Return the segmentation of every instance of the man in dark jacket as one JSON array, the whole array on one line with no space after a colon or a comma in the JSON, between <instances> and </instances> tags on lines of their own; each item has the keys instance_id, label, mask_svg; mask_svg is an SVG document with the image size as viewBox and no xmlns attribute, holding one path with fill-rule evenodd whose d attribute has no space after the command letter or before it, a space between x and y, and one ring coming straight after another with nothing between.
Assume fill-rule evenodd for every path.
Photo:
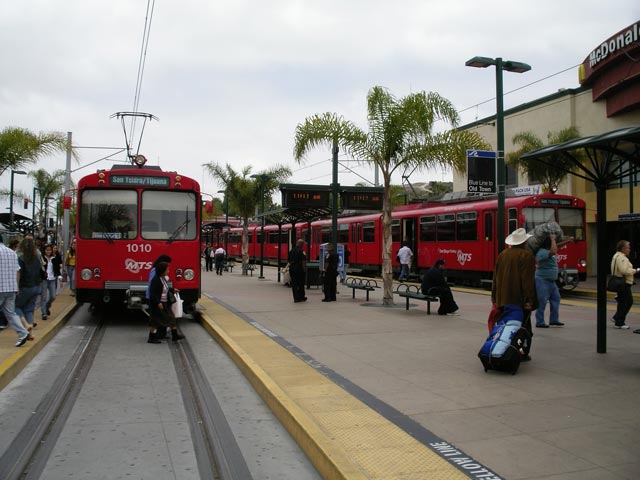
<instances>
[{"instance_id":1,"label":"man in dark jacket","mask_svg":"<svg viewBox=\"0 0 640 480\"><path fill-rule=\"evenodd\" d=\"M439 258L435 263L433 267L426 272L423 278L421 290L424 295L433 295L439 297L440 301L440 306L438 310L438 315L459 315L457 312L459 308L455 301L451 290L447 283L443 273L445 266L445 261Z\"/></svg>"},{"instance_id":2,"label":"man in dark jacket","mask_svg":"<svg viewBox=\"0 0 640 480\"><path fill-rule=\"evenodd\" d=\"M323 302L327 302L336 301L337 281L339 258L338 254L334 250L333 244L329 243L327 246L327 252L324 259L324 280L323 284L324 290L324 296Z\"/></svg>"},{"instance_id":3,"label":"man in dark jacket","mask_svg":"<svg viewBox=\"0 0 640 480\"><path fill-rule=\"evenodd\" d=\"M307 300L305 293L304 287L306 268L306 264L307 258L305 253L302 248L304 241L303 239L298 239L294 248L289 252L288 259L291 281L292 292L295 303L303 302Z\"/></svg>"}]
</instances>

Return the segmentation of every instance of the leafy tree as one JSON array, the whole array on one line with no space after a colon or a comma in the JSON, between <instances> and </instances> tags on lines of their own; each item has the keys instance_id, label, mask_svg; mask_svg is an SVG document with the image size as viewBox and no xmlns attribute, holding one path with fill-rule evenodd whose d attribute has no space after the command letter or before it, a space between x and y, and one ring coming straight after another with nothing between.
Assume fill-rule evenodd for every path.
<instances>
[{"instance_id":1,"label":"leafy tree","mask_svg":"<svg viewBox=\"0 0 640 480\"><path fill-rule=\"evenodd\" d=\"M35 134L23 128L11 127L7 127L0 132L0 175L8 169L20 169L35 163L41 158L52 154L56 152L66 152L68 147L66 135L58 132L43 133Z\"/></svg>"},{"instance_id":2,"label":"leafy tree","mask_svg":"<svg viewBox=\"0 0 640 480\"><path fill-rule=\"evenodd\" d=\"M242 218L243 229L242 236L242 274L247 276L249 263L248 248L248 228L249 218L255 214L257 208L262 202L261 194L262 190L262 178L252 178L250 174L252 170L250 166L244 167L241 172L236 172L229 163L224 167L214 163L203 164L207 171L226 191L231 208ZM281 166L276 166L257 175L265 175L264 190L265 199L269 201L264 204L270 206L270 195L278 188L279 184L286 180L291 174L290 168Z\"/></svg>"},{"instance_id":3,"label":"leafy tree","mask_svg":"<svg viewBox=\"0 0 640 480\"><path fill-rule=\"evenodd\" d=\"M551 190L553 186L558 186L575 166L574 162L561 155L556 155L551 161L541 162L537 160L521 160L520 157L526 153L545 146L542 140L534 133L530 131L524 131L513 136L512 142L521 148L508 154L508 163L520 169L531 178L542 183L543 187L546 191ZM552 131L547 133L548 145L562 143L580 137L577 127L569 127L558 131Z\"/></svg>"},{"instance_id":4,"label":"leafy tree","mask_svg":"<svg viewBox=\"0 0 640 480\"><path fill-rule=\"evenodd\" d=\"M40 169L28 173L29 176L33 178L35 186L39 192L39 212L37 213L39 228L39 234L41 237L44 233L43 228L47 228L44 224L44 210L45 198L49 197L55 199L64 193L65 177L66 173L65 170L57 170L51 173L44 169Z\"/></svg>"},{"instance_id":5,"label":"leafy tree","mask_svg":"<svg viewBox=\"0 0 640 480\"><path fill-rule=\"evenodd\" d=\"M309 117L295 128L294 158L301 163L308 151L317 146L343 146L357 161L376 164L382 174L384 190L383 201L383 261L382 272L384 285L383 304L393 305L393 284L391 254L392 243L391 228L391 176L397 169L411 169L422 170L436 166L446 166L461 171L465 168L466 149L488 149L486 142L475 132L451 130L439 133L434 133L434 127L438 121L455 128L459 122L459 116L450 101L433 92L427 93L423 92L411 94L398 100L385 88L377 86L368 91L367 99L369 131L365 132L351 122L334 113L326 113Z\"/></svg>"}]
</instances>

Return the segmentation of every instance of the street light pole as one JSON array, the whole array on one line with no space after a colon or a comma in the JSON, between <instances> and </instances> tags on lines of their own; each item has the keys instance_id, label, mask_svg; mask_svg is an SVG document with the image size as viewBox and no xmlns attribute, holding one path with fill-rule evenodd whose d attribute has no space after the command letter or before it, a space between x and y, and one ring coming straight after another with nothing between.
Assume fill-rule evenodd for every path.
<instances>
[{"instance_id":1,"label":"street light pole","mask_svg":"<svg viewBox=\"0 0 640 480\"><path fill-rule=\"evenodd\" d=\"M504 61L500 56L494 59L486 57L482 57L476 56L465 62L466 66L481 68L485 68L489 66L494 65L496 69L496 118L497 140L497 184L498 188L497 229L497 238L498 254L503 250L505 237L505 195L506 175L504 157L504 121L503 98L503 70L518 73L523 73L532 69L529 65L521 62L509 61Z\"/></svg>"},{"instance_id":2,"label":"street light pole","mask_svg":"<svg viewBox=\"0 0 640 480\"><path fill-rule=\"evenodd\" d=\"M14 175L17 174L22 175L26 175L27 172L18 170L13 170L11 170L10 189L9 207L10 213L10 231L14 231L14 212L13 208L14 180Z\"/></svg>"},{"instance_id":3,"label":"street light pole","mask_svg":"<svg viewBox=\"0 0 640 480\"><path fill-rule=\"evenodd\" d=\"M225 223L225 238L224 242L225 246L225 254L228 255L228 239L229 231L228 218L229 208L227 192L226 190L219 190L218 193L224 193L224 201Z\"/></svg>"}]
</instances>

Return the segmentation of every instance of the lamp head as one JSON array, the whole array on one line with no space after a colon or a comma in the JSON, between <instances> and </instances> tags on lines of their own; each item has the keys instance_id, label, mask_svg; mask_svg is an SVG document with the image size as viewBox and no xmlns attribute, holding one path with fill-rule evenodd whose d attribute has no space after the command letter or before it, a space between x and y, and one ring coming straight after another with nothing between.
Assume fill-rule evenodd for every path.
<instances>
[{"instance_id":1,"label":"lamp head","mask_svg":"<svg viewBox=\"0 0 640 480\"><path fill-rule=\"evenodd\" d=\"M491 66L496 64L496 60L488 57L476 56L465 62L465 66L480 68L486 68Z\"/></svg>"}]
</instances>

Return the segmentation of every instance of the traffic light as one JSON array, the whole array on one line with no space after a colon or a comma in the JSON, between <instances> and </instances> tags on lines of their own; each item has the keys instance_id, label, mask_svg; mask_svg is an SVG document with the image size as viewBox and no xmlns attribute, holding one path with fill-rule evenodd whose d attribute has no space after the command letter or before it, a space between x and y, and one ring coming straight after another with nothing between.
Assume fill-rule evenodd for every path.
<instances>
[{"instance_id":1,"label":"traffic light","mask_svg":"<svg viewBox=\"0 0 640 480\"><path fill-rule=\"evenodd\" d=\"M28 209L29 205L29 200L28 198L24 198L23 203L23 207L24 209Z\"/></svg>"}]
</instances>

